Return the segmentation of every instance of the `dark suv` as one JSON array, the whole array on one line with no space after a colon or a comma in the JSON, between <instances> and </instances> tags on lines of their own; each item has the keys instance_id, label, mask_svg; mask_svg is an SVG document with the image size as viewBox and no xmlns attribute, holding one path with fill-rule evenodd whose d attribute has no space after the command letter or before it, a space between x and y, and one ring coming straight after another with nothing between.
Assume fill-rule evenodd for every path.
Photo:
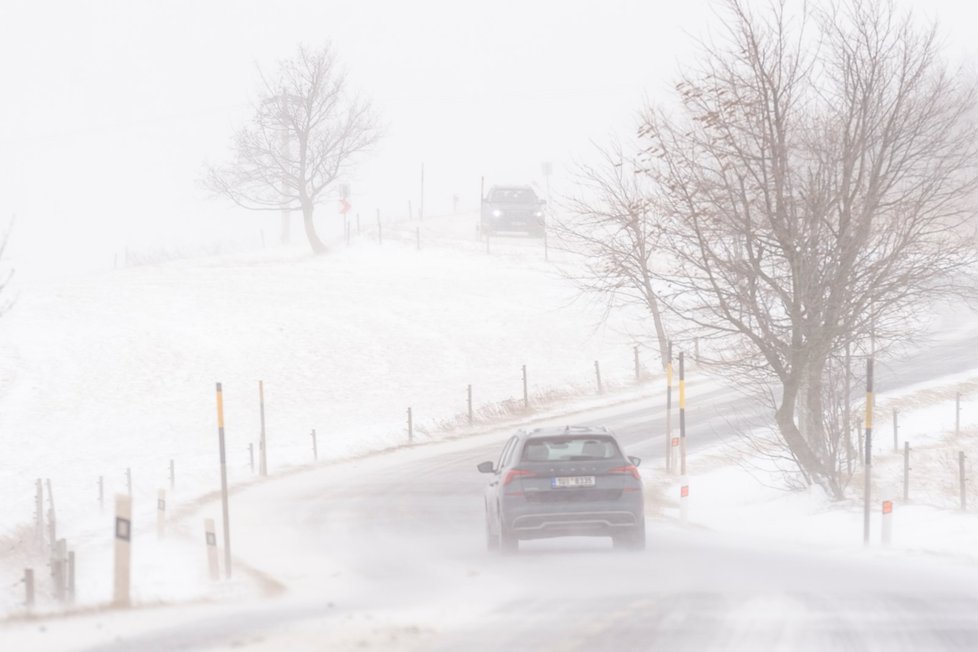
<instances>
[{"instance_id":1,"label":"dark suv","mask_svg":"<svg viewBox=\"0 0 978 652\"><path fill-rule=\"evenodd\" d=\"M638 470L639 458L625 456L610 430L602 427L567 426L560 428L546 428L518 432L507 441L497 462L487 461L478 465L478 471L491 475L485 495L486 532L488 549L509 552L517 551L519 540L565 536L610 536L616 548L644 549L645 531L643 485Z\"/></svg>"},{"instance_id":2,"label":"dark suv","mask_svg":"<svg viewBox=\"0 0 978 652\"><path fill-rule=\"evenodd\" d=\"M545 201L539 199L533 189L528 186L493 186L481 203L480 229L483 234L489 235L499 232L525 232L535 236L543 236L545 228Z\"/></svg>"}]
</instances>

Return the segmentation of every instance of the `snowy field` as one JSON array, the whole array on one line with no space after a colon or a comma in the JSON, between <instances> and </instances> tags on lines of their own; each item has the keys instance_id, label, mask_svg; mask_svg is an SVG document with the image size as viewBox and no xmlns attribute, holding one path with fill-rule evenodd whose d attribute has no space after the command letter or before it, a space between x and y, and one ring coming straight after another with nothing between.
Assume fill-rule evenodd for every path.
<instances>
[{"instance_id":1,"label":"snowy field","mask_svg":"<svg viewBox=\"0 0 978 652\"><path fill-rule=\"evenodd\" d=\"M661 403L663 379L644 367L654 366L652 350L642 346L643 383L635 383L632 354L637 322L601 323L600 309L578 299L576 291L543 256L540 241L498 238L487 256L468 219L426 221L422 250L415 250L415 224L390 225L382 247L369 232L320 259L286 250L140 266L22 290L16 309L0 321L0 354L5 362L0 397L0 439L10 454L0 460L0 487L9 504L0 517L0 613L19 612L23 588L18 581L24 567L44 568L34 544L32 523L34 478L51 478L60 532L79 555L78 608L109 601L111 495L125 490L125 469L131 467L140 548L133 562L141 581L133 588L136 603L150 605L275 593L278 581L248 564L232 583L210 584L200 555L196 511L219 486L214 382L224 384L230 482L237 487L253 483L247 445L257 443L259 420L257 380L264 380L270 470L280 476L312 464L311 429L316 428L321 464L407 444L406 409L413 408L416 443L484 432L498 440L498 425L523 423L521 365L527 364L534 419L641 398ZM971 555L978 549L978 522L957 510L956 451L975 446L978 372L969 371L878 396L874 499L897 502L891 553ZM856 472L847 502L832 503L818 490L784 492L781 475L726 442L690 454L691 524L732 534L856 552L861 546L861 474ZM652 511L668 521L677 518L678 479L662 475L661 462L651 455L643 467ZM900 410L900 444L908 439L914 450L911 502L902 502L902 457L892 453L890 410ZM159 542L152 537L156 491L168 489L171 537ZM692 372L691 397L722 387L721 381ZM968 325L946 320L937 326L945 340L970 334ZM466 385L473 384L476 424L466 425ZM954 399L963 391L961 435L954 439ZM55 610L45 579L39 590L39 611ZM106 509L98 511L97 477L105 476ZM600 360L605 393L598 396L593 362ZM169 492L168 460L176 464L176 492ZM879 510L874 508L873 541L879 538ZM978 494L969 483L970 499L978 505Z\"/></svg>"}]
</instances>

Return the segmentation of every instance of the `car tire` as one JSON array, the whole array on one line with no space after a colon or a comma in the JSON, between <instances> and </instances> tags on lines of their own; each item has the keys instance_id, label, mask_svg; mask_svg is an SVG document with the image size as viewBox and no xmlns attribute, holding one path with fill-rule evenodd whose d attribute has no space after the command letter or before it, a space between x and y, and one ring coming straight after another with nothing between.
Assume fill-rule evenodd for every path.
<instances>
[{"instance_id":1,"label":"car tire","mask_svg":"<svg viewBox=\"0 0 978 652\"><path fill-rule=\"evenodd\" d=\"M506 528L501 527L499 538L498 540L500 552L504 555L515 554L519 548L519 542L518 538L506 530Z\"/></svg>"},{"instance_id":2,"label":"car tire","mask_svg":"<svg viewBox=\"0 0 978 652\"><path fill-rule=\"evenodd\" d=\"M497 551L500 546L500 538L492 532L488 512L486 515L486 525L485 529L487 550L491 552Z\"/></svg>"},{"instance_id":3,"label":"car tire","mask_svg":"<svg viewBox=\"0 0 978 652\"><path fill-rule=\"evenodd\" d=\"M619 550L640 551L645 549L646 545L646 539L645 526L644 521L633 529L629 531L616 534L612 538L614 548Z\"/></svg>"}]
</instances>

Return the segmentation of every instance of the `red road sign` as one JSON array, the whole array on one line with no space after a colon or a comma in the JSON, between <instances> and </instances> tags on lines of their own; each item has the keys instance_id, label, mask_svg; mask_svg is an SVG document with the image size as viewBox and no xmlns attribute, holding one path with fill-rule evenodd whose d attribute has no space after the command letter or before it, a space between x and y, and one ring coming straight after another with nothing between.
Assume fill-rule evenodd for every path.
<instances>
[{"instance_id":1,"label":"red road sign","mask_svg":"<svg viewBox=\"0 0 978 652\"><path fill-rule=\"evenodd\" d=\"M688 485L684 485L682 486L681 487L681 497L686 498L684 497L688 497L689 493L689 489Z\"/></svg>"},{"instance_id":2,"label":"red road sign","mask_svg":"<svg viewBox=\"0 0 978 652\"><path fill-rule=\"evenodd\" d=\"M345 198L340 198L340 208L339 212L344 215L350 211L351 205Z\"/></svg>"},{"instance_id":3,"label":"red road sign","mask_svg":"<svg viewBox=\"0 0 978 652\"><path fill-rule=\"evenodd\" d=\"M892 502L890 501L883 501L882 506L882 510L883 514L888 514L892 513Z\"/></svg>"}]
</instances>

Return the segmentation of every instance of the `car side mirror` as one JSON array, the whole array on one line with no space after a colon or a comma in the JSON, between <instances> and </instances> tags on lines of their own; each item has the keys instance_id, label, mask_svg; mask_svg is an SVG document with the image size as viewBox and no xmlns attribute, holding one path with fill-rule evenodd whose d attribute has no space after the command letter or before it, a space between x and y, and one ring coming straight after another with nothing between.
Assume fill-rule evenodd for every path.
<instances>
[{"instance_id":1,"label":"car side mirror","mask_svg":"<svg viewBox=\"0 0 978 652\"><path fill-rule=\"evenodd\" d=\"M480 473L492 473L495 471L494 466L492 461L486 461L477 465L477 468Z\"/></svg>"},{"instance_id":2,"label":"car side mirror","mask_svg":"<svg viewBox=\"0 0 978 652\"><path fill-rule=\"evenodd\" d=\"M636 467L640 467L641 459L633 456L628 458L631 463Z\"/></svg>"}]
</instances>

